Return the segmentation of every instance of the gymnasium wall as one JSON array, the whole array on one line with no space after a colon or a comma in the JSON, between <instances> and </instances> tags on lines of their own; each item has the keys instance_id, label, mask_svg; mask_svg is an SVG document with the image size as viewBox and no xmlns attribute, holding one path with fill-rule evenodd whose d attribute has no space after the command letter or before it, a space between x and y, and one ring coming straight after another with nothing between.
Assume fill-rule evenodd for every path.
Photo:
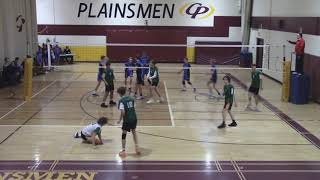
<instances>
[{"instance_id":1,"label":"gymnasium wall","mask_svg":"<svg viewBox=\"0 0 320 180\"><path fill-rule=\"evenodd\" d=\"M287 40L296 40L296 33L302 31L304 34L304 38L306 42L305 57L305 63L304 67L306 74L310 75L311 79L311 94L314 99L320 102L320 72L318 68L320 64L320 53L319 49L320 45L320 13L319 9L320 5L320 0L262 0L264 1L255 0L253 6L253 10L252 25L250 43L252 44L256 44L257 38L261 38L265 40L265 44L286 44L286 59L291 60L291 52L294 52L294 45L287 43ZM277 72L282 71L282 48L271 48L269 52L265 50L264 68L269 67L271 71L266 73L270 76L282 82L282 74ZM292 61L295 63L295 56L293 55ZM256 55L254 51L253 55Z\"/></svg>"},{"instance_id":2,"label":"gymnasium wall","mask_svg":"<svg viewBox=\"0 0 320 180\"><path fill-rule=\"evenodd\" d=\"M66 2L61 0L37 0L38 28L42 35L63 35L71 37L84 36L106 36L106 43L145 44L186 44L189 48L183 47L107 47L107 55L112 59L118 61L122 60L130 56L134 56L143 51L147 51L152 58L165 62L176 62L188 55L194 62L194 47L195 41L218 41L216 42L232 41L241 42L241 31L240 0L199 0L195 1L185 0L175 0L177 1L165 0L156 1L154 0L133 0L127 1L123 0L115 1L122 5L126 3L133 3L137 4L141 3L145 5L164 4L171 8L173 3L176 8L171 19L168 14L163 17L161 12L161 17L153 16L144 18L140 17L127 18L109 17L109 14L100 16L98 12L103 3L102 2L106 3L107 11L110 10L108 4L115 2L103 0L99 1L87 0L82 1L90 8L90 3L92 3L91 13L87 11L81 14L78 19L80 5L78 0L70 0ZM196 5L189 9L193 3L202 3L201 7L210 9L208 12L192 18L194 14L200 6ZM88 58L90 61L96 58ZM111 21L112 18L116 20ZM146 20L148 20L146 27Z\"/></svg>"},{"instance_id":3,"label":"gymnasium wall","mask_svg":"<svg viewBox=\"0 0 320 180\"><path fill-rule=\"evenodd\" d=\"M102 55L106 56L107 51L106 42L106 37L104 36L79 36L57 35L38 35L38 40L40 44L45 43L46 43L48 39L53 44L58 44L62 49L62 50L67 46L69 47L74 55L75 61L86 61L84 62L93 61L99 61ZM60 43L55 43L58 42Z\"/></svg>"},{"instance_id":4,"label":"gymnasium wall","mask_svg":"<svg viewBox=\"0 0 320 180\"><path fill-rule=\"evenodd\" d=\"M35 46L31 42L37 41L36 10L36 0L1 0L0 3L0 71L3 67L4 58L7 57L12 60L16 57L25 58L27 54L33 55Z\"/></svg>"}]
</instances>

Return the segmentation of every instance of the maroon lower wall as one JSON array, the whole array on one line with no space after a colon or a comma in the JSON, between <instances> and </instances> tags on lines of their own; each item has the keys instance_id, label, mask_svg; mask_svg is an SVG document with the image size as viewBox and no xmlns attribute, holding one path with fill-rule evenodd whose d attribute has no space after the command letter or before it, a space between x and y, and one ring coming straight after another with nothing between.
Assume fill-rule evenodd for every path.
<instances>
[{"instance_id":1,"label":"maroon lower wall","mask_svg":"<svg viewBox=\"0 0 320 180\"><path fill-rule=\"evenodd\" d=\"M251 24L251 28L255 28L256 29L260 28L265 29L278 31L289 32L295 33L300 32L301 27L302 29L304 34L316 35L320 35L320 17L252 17Z\"/></svg>"},{"instance_id":2,"label":"maroon lower wall","mask_svg":"<svg viewBox=\"0 0 320 180\"><path fill-rule=\"evenodd\" d=\"M39 32L45 31L40 35L94 35L107 36L108 43L113 43L156 44L187 44L187 36L224 37L229 37L229 27L241 27L241 17L237 16L216 16L214 19L214 27L171 27L149 26L148 27L142 26L101 26L79 25L38 25ZM144 50L154 59L159 60L163 60L171 62L175 62L186 56L186 48L156 47L108 47L108 56L112 59L119 60L124 59L130 56L134 56L138 53L140 53Z\"/></svg>"},{"instance_id":3,"label":"maroon lower wall","mask_svg":"<svg viewBox=\"0 0 320 180\"><path fill-rule=\"evenodd\" d=\"M299 32L302 27L302 29L304 34L316 35L320 36L320 17L252 17L251 23L251 27L256 29L260 28L270 30L286 32L295 33ZM307 54L306 53L304 61L304 69L306 74L310 76L311 80L311 95L312 99L320 103L320 73L319 69L320 65L320 57Z\"/></svg>"}]
</instances>

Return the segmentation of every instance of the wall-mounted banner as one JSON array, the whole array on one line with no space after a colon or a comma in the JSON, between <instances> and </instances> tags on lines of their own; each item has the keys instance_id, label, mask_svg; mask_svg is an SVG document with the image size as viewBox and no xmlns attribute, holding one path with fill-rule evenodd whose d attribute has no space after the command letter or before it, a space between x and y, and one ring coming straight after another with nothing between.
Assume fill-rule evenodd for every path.
<instances>
[{"instance_id":1,"label":"wall-mounted banner","mask_svg":"<svg viewBox=\"0 0 320 180\"><path fill-rule=\"evenodd\" d=\"M80 0L37 0L37 8L38 24L76 25L113 25L136 26L188 26L209 27L213 27L216 8L215 2L220 0Z\"/></svg>"}]
</instances>

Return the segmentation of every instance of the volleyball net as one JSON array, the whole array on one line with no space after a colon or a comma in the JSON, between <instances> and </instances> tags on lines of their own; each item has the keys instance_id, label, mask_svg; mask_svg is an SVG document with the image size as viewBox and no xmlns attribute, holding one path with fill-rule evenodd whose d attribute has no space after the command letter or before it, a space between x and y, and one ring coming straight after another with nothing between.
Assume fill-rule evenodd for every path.
<instances>
[{"instance_id":1,"label":"volleyball net","mask_svg":"<svg viewBox=\"0 0 320 180\"><path fill-rule=\"evenodd\" d=\"M160 74L162 80L170 81L174 81L174 88L181 88L181 81L185 72L190 72L190 80L200 89L207 89L207 83L210 79L213 68L211 64L215 65L214 69L217 71L220 89L223 87L222 77L226 75L230 75L235 78L241 77L244 84L248 87L251 81L251 65L256 63L257 69L267 76L282 82L284 75L284 60L290 61L291 53L282 45L241 45L228 43L220 44L197 42L193 45L177 44L115 44L109 43L101 45L89 44L83 45L71 43L39 43L39 48L34 58L33 68L34 74L41 69L43 73L33 78L33 82L40 82L45 76L45 80L58 81L85 81L93 90L97 80L98 69L103 67L99 67L98 63L103 56L108 57L111 63L111 67L114 71L117 79L117 86L124 85L126 69L133 69L133 87L135 83L137 69L141 69L148 70L148 64L152 61L156 61ZM185 58L190 63L191 67L182 66ZM132 58L132 65L126 68L125 64ZM144 61L142 66L136 66L137 60ZM76 75L81 75L81 78L73 79ZM30 87L30 79L25 81ZM211 60L214 63L210 64Z\"/></svg>"},{"instance_id":2,"label":"volleyball net","mask_svg":"<svg viewBox=\"0 0 320 180\"><path fill-rule=\"evenodd\" d=\"M99 69L106 68L104 64L99 66L101 56L109 57L115 78L114 85L114 101L116 102L121 98L115 91L120 87L128 87L127 95L138 98L140 97L140 92L136 90L138 79L139 69L144 71L142 93L144 99L137 99L137 111L141 114L144 110L155 113L144 118L142 125L153 125L170 126L170 116L189 119L184 113L192 109L201 117L201 112L209 113L213 111L219 114L216 118L220 118L220 112L224 102L223 95L225 83L223 79L226 75L231 78L231 84L234 86L238 108L233 109L237 115L245 119L245 113L266 119L276 118L267 106L260 104L259 108L260 112L248 112L244 110L249 103L248 98L249 88L252 84L252 64L257 64L257 69L265 75L260 75L259 94L267 102L279 102L283 94L288 95L290 81L284 75L290 73L290 67L286 74L282 71L289 68L283 63L283 46L271 46L207 45L194 45L194 59L188 58L189 66L184 65L183 59L189 56L187 46L142 45L108 45L104 54L99 52L92 52L96 57L90 57L85 61L79 62L77 49L71 44L59 44L62 50L68 45L74 56L73 63L66 62L46 64L45 60L38 65L35 58L33 66L29 60L25 67L24 88L12 88L5 93L1 93L1 98L19 99L30 100L34 103L49 103L46 109L54 108L54 111L59 111L60 115L47 113L44 118L60 116L64 118L65 113L74 112L69 120L86 118L82 123L92 122L102 114L112 118L111 124L115 124L118 117L116 108L109 108L105 109L100 106L111 98L104 99L106 84L103 80L97 90ZM158 88L165 101L161 104L156 103L157 97L154 92L155 105L145 106L150 98L150 84L147 77L148 64L155 59L159 75L159 81ZM45 73L32 76L29 72L39 68L44 69ZM279 85L268 77L281 81L284 77L283 83L288 85ZM147 59L146 64L140 66L136 65L143 58ZM133 75L126 78L125 70L130 70ZM173 53L181 48L183 49L181 56ZM257 63L257 55L262 55L262 63ZM131 56L132 64L125 66ZM37 123L52 123L45 120ZM149 121L156 116L159 120ZM121 51L112 48L121 47ZM56 124L65 124L57 120ZM95 89L98 96L93 96ZM254 97L251 104L255 106ZM115 58L115 54L119 54L119 58ZM161 118L166 120L161 123ZM167 56L159 56L163 53ZM136 49L131 52L130 48ZM171 49L167 51L162 48ZM82 53L88 52L85 49ZM214 72L217 73L214 79ZM236 49L236 52L230 49ZM101 79L106 77L102 75Z\"/></svg>"},{"instance_id":3,"label":"volleyball net","mask_svg":"<svg viewBox=\"0 0 320 180\"><path fill-rule=\"evenodd\" d=\"M82 62L99 62L102 55L103 56L107 56L114 63L124 63L131 57L134 59L141 58L145 58L150 60L154 60L160 63L178 63L182 62L184 58L188 58L188 61L193 64L199 64L204 65L209 64L210 60L214 59L216 65L239 65L242 67L250 67L254 62L260 68L271 71L278 72L282 72L282 63L284 59L290 59L291 55L286 49L286 47L281 45L242 45L238 43L226 42L195 42L192 44L128 44L112 43L98 44L82 43L61 43L48 41L45 43L39 44L39 48L35 56L36 62L39 65L51 68L51 66L57 66Z\"/></svg>"}]
</instances>

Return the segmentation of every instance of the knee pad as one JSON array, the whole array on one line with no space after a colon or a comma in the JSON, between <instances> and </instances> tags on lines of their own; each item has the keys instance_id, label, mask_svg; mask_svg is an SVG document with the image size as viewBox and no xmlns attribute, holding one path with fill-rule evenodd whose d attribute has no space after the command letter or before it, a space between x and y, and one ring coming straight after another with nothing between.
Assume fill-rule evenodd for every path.
<instances>
[{"instance_id":1,"label":"knee pad","mask_svg":"<svg viewBox=\"0 0 320 180\"><path fill-rule=\"evenodd\" d=\"M185 85L185 81L182 81L182 84Z\"/></svg>"},{"instance_id":2,"label":"knee pad","mask_svg":"<svg viewBox=\"0 0 320 180\"><path fill-rule=\"evenodd\" d=\"M189 80L188 83L189 85L193 85L192 84Z\"/></svg>"},{"instance_id":3,"label":"knee pad","mask_svg":"<svg viewBox=\"0 0 320 180\"><path fill-rule=\"evenodd\" d=\"M122 140L125 140L126 139L126 135L128 134L124 133L122 135Z\"/></svg>"}]
</instances>

